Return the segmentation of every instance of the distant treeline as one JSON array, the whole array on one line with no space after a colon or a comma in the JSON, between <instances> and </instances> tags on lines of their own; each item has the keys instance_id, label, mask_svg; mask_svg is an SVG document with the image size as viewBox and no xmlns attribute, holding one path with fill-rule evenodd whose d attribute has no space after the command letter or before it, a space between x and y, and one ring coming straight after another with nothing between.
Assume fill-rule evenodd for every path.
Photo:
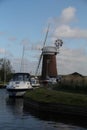
<instances>
[{"instance_id":1,"label":"distant treeline","mask_svg":"<svg viewBox=\"0 0 87 130\"><path fill-rule=\"evenodd\" d=\"M10 60L9 60L5 58L1 58L0 61L0 83L7 82L10 80L13 74L12 66L11 65Z\"/></svg>"}]
</instances>

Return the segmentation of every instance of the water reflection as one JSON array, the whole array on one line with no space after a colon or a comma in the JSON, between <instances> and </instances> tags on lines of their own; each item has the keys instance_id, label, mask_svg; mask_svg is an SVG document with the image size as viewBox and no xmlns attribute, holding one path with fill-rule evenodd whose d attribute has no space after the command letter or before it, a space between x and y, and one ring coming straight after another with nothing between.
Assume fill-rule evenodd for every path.
<instances>
[{"instance_id":1,"label":"water reflection","mask_svg":"<svg viewBox=\"0 0 87 130\"><path fill-rule=\"evenodd\" d=\"M46 130L44 129L49 130L69 130L67 129L72 130L86 130L87 126L86 121L86 119L82 119L70 116L63 115L57 114L58 115L54 114L45 113L38 111L28 108L27 110L23 105L23 98L8 98L10 97L6 98L6 106L7 106L6 108L9 114L10 114L10 118L13 119L11 126L12 124L13 126L11 127L15 127L13 124L13 120L16 123L16 128L31 128L37 130L41 130L39 129ZM15 116L15 120L14 118ZM14 116L11 116L12 115Z\"/></svg>"},{"instance_id":2,"label":"water reflection","mask_svg":"<svg viewBox=\"0 0 87 130\"><path fill-rule=\"evenodd\" d=\"M19 115L18 116L23 114L23 98L9 98L9 96L6 100L6 104L8 109L15 115Z\"/></svg>"},{"instance_id":3,"label":"water reflection","mask_svg":"<svg viewBox=\"0 0 87 130\"><path fill-rule=\"evenodd\" d=\"M52 113L37 111L39 110L35 110L28 107L28 110L25 106L24 108L24 111L32 115L34 118L38 118L40 120L48 121L52 123L52 125L54 121L55 122L54 125L55 123L62 124L63 122L63 127L65 127L64 123L65 124L68 125L72 127L74 126L87 128L87 117L82 117L78 116L80 117L74 116L66 115L58 113L58 114L53 113L52 115ZM55 127L57 127L56 124Z\"/></svg>"}]
</instances>

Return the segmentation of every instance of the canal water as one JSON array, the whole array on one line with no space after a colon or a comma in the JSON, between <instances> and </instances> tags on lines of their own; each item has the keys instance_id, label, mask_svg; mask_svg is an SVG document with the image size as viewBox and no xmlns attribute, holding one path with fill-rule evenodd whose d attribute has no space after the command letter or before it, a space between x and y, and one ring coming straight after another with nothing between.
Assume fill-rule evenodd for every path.
<instances>
[{"instance_id":1,"label":"canal water","mask_svg":"<svg viewBox=\"0 0 87 130\"><path fill-rule=\"evenodd\" d=\"M67 119L67 116L66 118L62 116L62 117L58 115L56 116L59 118L55 118L55 117L45 113L42 113L42 114L38 112L38 113L34 111L30 110L28 110L28 111L24 109L23 104L23 98L19 98L13 99L14 98L9 98L7 93L5 89L0 89L0 130L20 130L18 129L23 130L87 130L87 126L83 124L82 126L81 122L82 124L81 119L76 122L74 121L76 120Z\"/></svg>"}]
</instances>

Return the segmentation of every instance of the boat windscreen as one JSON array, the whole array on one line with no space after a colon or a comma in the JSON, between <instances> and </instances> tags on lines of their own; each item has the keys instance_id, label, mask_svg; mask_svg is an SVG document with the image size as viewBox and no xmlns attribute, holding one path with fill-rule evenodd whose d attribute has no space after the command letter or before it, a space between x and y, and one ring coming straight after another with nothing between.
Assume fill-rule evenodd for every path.
<instances>
[{"instance_id":1,"label":"boat windscreen","mask_svg":"<svg viewBox=\"0 0 87 130\"><path fill-rule=\"evenodd\" d=\"M13 81L29 81L30 80L30 76L27 74L18 74L17 76L17 74L13 76Z\"/></svg>"}]
</instances>

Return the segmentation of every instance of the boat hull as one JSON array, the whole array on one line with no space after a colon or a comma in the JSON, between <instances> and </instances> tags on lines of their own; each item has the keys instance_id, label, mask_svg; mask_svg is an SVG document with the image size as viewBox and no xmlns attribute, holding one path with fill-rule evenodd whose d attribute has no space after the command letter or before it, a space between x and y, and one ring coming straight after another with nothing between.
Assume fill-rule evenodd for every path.
<instances>
[{"instance_id":1,"label":"boat hull","mask_svg":"<svg viewBox=\"0 0 87 130\"><path fill-rule=\"evenodd\" d=\"M10 97L18 97L23 96L26 92L28 90L33 90L31 89L7 89L8 93Z\"/></svg>"}]
</instances>

